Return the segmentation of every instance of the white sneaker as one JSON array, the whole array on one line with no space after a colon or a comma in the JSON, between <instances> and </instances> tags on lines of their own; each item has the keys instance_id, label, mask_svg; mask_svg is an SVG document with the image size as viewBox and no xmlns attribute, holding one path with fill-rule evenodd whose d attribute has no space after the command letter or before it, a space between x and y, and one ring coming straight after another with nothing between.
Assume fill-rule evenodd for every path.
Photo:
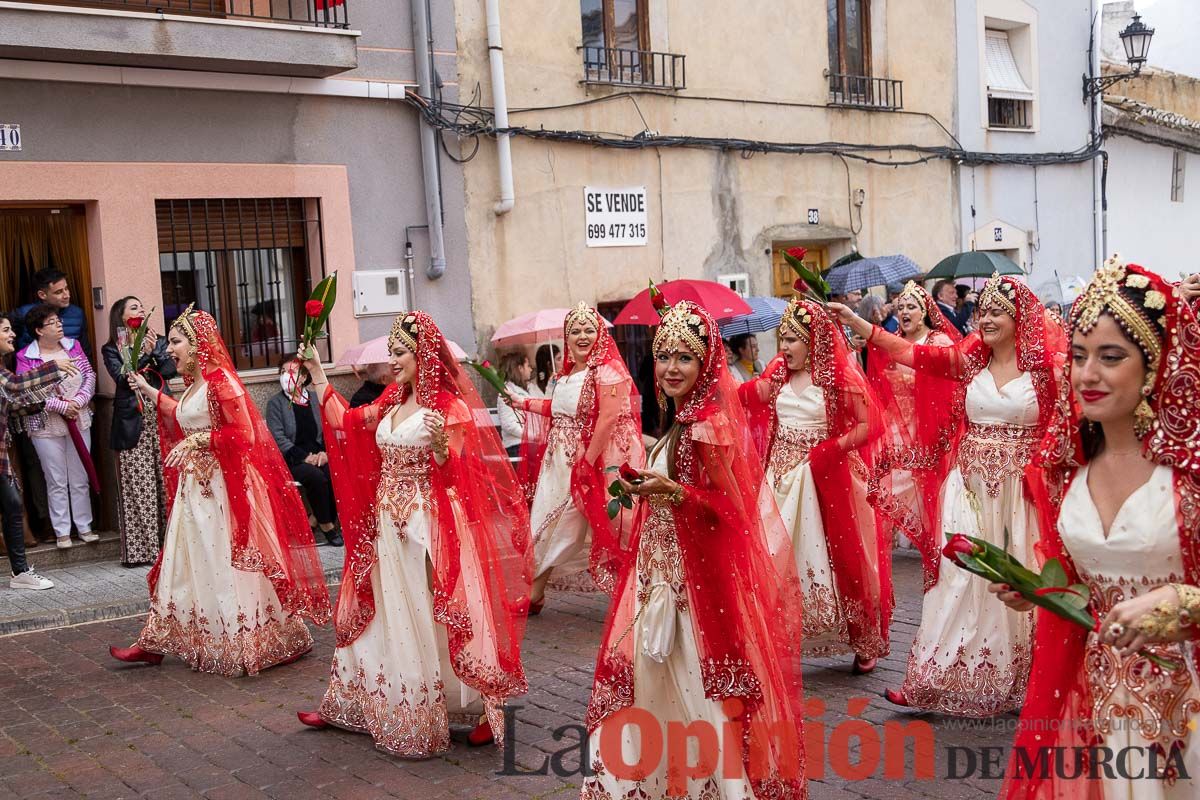
<instances>
[{"instance_id":1,"label":"white sneaker","mask_svg":"<svg viewBox=\"0 0 1200 800\"><path fill-rule=\"evenodd\" d=\"M60 549L68 549L72 547L70 536L64 536L62 537L56 537L56 546Z\"/></svg>"},{"instance_id":2,"label":"white sneaker","mask_svg":"<svg viewBox=\"0 0 1200 800\"><path fill-rule=\"evenodd\" d=\"M80 532L79 535L80 540L85 543L93 543L99 540L99 535L93 532L89 531L87 532Z\"/></svg>"},{"instance_id":3,"label":"white sneaker","mask_svg":"<svg viewBox=\"0 0 1200 800\"><path fill-rule=\"evenodd\" d=\"M10 580L9 586L13 589L20 589L43 590L54 588L53 582L41 576L31 568L28 570L18 575L14 575Z\"/></svg>"}]
</instances>

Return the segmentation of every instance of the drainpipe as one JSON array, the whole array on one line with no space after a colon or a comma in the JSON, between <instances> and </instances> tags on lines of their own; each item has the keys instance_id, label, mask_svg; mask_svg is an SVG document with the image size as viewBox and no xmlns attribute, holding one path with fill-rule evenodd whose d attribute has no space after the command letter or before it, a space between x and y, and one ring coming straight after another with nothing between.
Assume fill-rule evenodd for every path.
<instances>
[{"instance_id":1,"label":"drainpipe","mask_svg":"<svg viewBox=\"0 0 1200 800\"><path fill-rule=\"evenodd\" d=\"M509 125L506 93L499 7L499 0L486 0L486 15L490 71L492 86L495 126L499 129L507 129ZM504 133L496 136L500 193L500 197L494 208L495 215L503 215L512 210L515 202L510 141L510 134Z\"/></svg>"},{"instance_id":2,"label":"drainpipe","mask_svg":"<svg viewBox=\"0 0 1200 800\"><path fill-rule=\"evenodd\" d=\"M438 153L435 131L424 119L420 119L420 145L425 197L430 243L430 263L426 271L427 277L432 280L440 279L446 271L442 213L439 194ZM431 58L432 38L428 5L422 0L411 0L414 56L419 94L424 98L433 99Z\"/></svg>"}]
</instances>

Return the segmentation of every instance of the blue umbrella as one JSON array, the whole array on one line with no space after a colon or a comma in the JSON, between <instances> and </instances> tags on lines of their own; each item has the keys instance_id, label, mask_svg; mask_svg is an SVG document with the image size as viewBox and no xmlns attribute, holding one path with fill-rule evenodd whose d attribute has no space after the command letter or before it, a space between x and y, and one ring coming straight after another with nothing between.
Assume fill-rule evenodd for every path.
<instances>
[{"instance_id":1,"label":"blue umbrella","mask_svg":"<svg viewBox=\"0 0 1200 800\"><path fill-rule=\"evenodd\" d=\"M743 334L752 334L772 330L778 327L788 303L787 299L772 297L747 297L743 298L751 309L750 313L734 317L719 324L721 336L727 338Z\"/></svg>"},{"instance_id":2,"label":"blue umbrella","mask_svg":"<svg viewBox=\"0 0 1200 800\"><path fill-rule=\"evenodd\" d=\"M922 271L916 263L904 255L894 255L860 259L830 270L824 277L830 286L831 293L840 294L907 280L919 276Z\"/></svg>"}]
</instances>

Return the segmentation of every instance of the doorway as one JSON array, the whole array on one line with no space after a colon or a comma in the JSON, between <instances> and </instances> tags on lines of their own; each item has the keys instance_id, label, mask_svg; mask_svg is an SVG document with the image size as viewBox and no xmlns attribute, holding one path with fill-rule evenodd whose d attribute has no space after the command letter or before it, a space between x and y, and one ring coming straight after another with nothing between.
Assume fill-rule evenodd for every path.
<instances>
[{"instance_id":1,"label":"doorway","mask_svg":"<svg viewBox=\"0 0 1200 800\"><path fill-rule=\"evenodd\" d=\"M0 310L10 311L36 300L34 277L39 270L54 268L66 273L73 303L84 310L90 340L94 329L93 310L89 295L92 285L90 275L85 211L83 207L71 205L26 207L25 206L0 206Z\"/></svg>"},{"instance_id":2,"label":"doorway","mask_svg":"<svg viewBox=\"0 0 1200 800\"><path fill-rule=\"evenodd\" d=\"M828 267L828 248L817 245L807 245L802 242L774 242L772 249L772 296L789 299L794 295L793 287L797 276L784 258L784 251L795 246L804 246L808 249L802 263L809 269L821 275Z\"/></svg>"}]
</instances>

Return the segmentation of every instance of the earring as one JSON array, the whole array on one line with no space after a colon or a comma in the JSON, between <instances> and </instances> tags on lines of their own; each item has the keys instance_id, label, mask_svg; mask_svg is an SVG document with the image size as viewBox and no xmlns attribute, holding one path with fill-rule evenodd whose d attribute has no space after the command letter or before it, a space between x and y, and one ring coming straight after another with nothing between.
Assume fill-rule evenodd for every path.
<instances>
[{"instance_id":1,"label":"earring","mask_svg":"<svg viewBox=\"0 0 1200 800\"><path fill-rule=\"evenodd\" d=\"M195 371L196 363L194 356L189 356L184 365L184 369L186 373L192 373Z\"/></svg>"},{"instance_id":2,"label":"earring","mask_svg":"<svg viewBox=\"0 0 1200 800\"><path fill-rule=\"evenodd\" d=\"M656 398L659 409L664 413L667 409L667 399L661 387L656 386Z\"/></svg>"},{"instance_id":3,"label":"earring","mask_svg":"<svg viewBox=\"0 0 1200 800\"><path fill-rule=\"evenodd\" d=\"M1148 403L1148 399L1152 392L1152 386L1150 377L1141 390L1143 396L1134 410L1134 424L1136 436L1141 439L1148 433L1155 419L1154 412Z\"/></svg>"}]
</instances>

